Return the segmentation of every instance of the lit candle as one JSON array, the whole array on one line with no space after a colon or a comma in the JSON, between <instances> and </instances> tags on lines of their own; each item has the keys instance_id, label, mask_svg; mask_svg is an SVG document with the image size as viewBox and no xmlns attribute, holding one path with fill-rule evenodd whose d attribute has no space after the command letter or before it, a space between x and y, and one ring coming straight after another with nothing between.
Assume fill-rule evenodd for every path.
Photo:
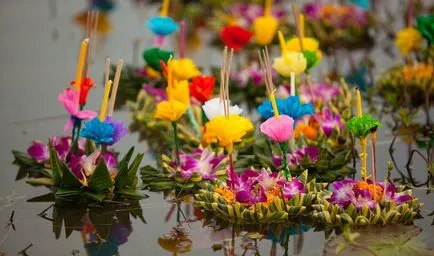
<instances>
[{"instance_id":1,"label":"lit candle","mask_svg":"<svg viewBox=\"0 0 434 256\"><path fill-rule=\"evenodd\" d=\"M362 116L363 112L362 111L362 103L360 91L361 90L357 89L356 94L356 98L357 110L357 114L358 116Z\"/></svg>"},{"instance_id":2,"label":"lit candle","mask_svg":"<svg viewBox=\"0 0 434 256\"><path fill-rule=\"evenodd\" d=\"M110 99L108 106L107 116L110 116L110 118L113 114L115 104L117 93L119 83L122 69L124 61L121 59L117 61L117 66L114 78L113 87Z\"/></svg>"},{"instance_id":3,"label":"lit candle","mask_svg":"<svg viewBox=\"0 0 434 256\"><path fill-rule=\"evenodd\" d=\"M269 98L272 105L273 110L275 118L278 119L280 118L277 106L276 100L274 94L274 90L270 95L270 97Z\"/></svg>"},{"instance_id":4,"label":"lit candle","mask_svg":"<svg viewBox=\"0 0 434 256\"><path fill-rule=\"evenodd\" d=\"M163 0L161 12L160 10L160 16L164 17L168 16L169 6L169 0Z\"/></svg>"},{"instance_id":5,"label":"lit candle","mask_svg":"<svg viewBox=\"0 0 434 256\"><path fill-rule=\"evenodd\" d=\"M105 86L105 90L102 103L99 117L99 121L102 122L104 121L107 108L108 98L109 100L109 95L112 83L112 82L110 79Z\"/></svg>"},{"instance_id":6,"label":"lit candle","mask_svg":"<svg viewBox=\"0 0 434 256\"><path fill-rule=\"evenodd\" d=\"M77 70L75 82L75 88L78 92L80 89L82 78L84 65L87 54L87 50L89 42L89 39L87 38L83 40L81 44L79 57L77 65Z\"/></svg>"},{"instance_id":7,"label":"lit candle","mask_svg":"<svg viewBox=\"0 0 434 256\"><path fill-rule=\"evenodd\" d=\"M299 18L300 34L302 38L304 38L305 30L305 18L303 14L299 14Z\"/></svg>"},{"instance_id":8,"label":"lit candle","mask_svg":"<svg viewBox=\"0 0 434 256\"><path fill-rule=\"evenodd\" d=\"M264 16L271 16L272 0L265 0L264 12Z\"/></svg>"},{"instance_id":9,"label":"lit candle","mask_svg":"<svg viewBox=\"0 0 434 256\"><path fill-rule=\"evenodd\" d=\"M282 33L280 32L282 31L278 31L278 35L281 51L282 56L284 56L284 58L287 52L286 42L285 41Z\"/></svg>"},{"instance_id":10,"label":"lit candle","mask_svg":"<svg viewBox=\"0 0 434 256\"><path fill-rule=\"evenodd\" d=\"M295 94L295 74L296 73L292 72L291 72L290 76L291 74L290 81L291 79L290 84L291 96L295 96L296 92Z\"/></svg>"}]
</instances>

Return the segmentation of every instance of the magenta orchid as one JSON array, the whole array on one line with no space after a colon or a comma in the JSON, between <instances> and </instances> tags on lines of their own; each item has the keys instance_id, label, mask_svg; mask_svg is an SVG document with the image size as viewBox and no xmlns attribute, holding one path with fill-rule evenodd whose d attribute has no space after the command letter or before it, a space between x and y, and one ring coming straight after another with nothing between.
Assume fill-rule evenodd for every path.
<instances>
[{"instance_id":1,"label":"magenta orchid","mask_svg":"<svg viewBox=\"0 0 434 256\"><path fill-rule=\"evenodd\" d=\"M338 129L343 129L344 127L344 123L340 115L338 114L333 115L333 114L330 108L326 107L325 107L322 112L321 114L317 115L317 119L320 123L322 129L325 135L328 137L332 134L333 130Z\"/></svg>"},{"instance_id":2,"label":"magenta orchid","mask_svg":"<svg viewBox=\"0 0 434 256\"><path fill-rule=\"evenodd\" d=\"M304 147L297 149L290 154L286 154L288 165L291 169L295 168L303 163L304 159L307 158L311 164L315 164L318 158L319 154L319 148L315 146L304 146ZM273 164L276 166L281 166L282 164L282 157L280 156L274 156L273 159Z\"/></svg>"},{"instance_id":3,"label":"magenta orchid","mask_svg":"<svg viewBox=\"0 0 434 256\"><path fill-rule=\"evenodd\" d=\"M83 181L92 175L96 167L100 161L102 155L100 151L96 151L91 154L87 156L85 155L77 155L71 154L67 163L68 166L78 179ZM111 175L116 177L117 171L117 156L113 152L107 151L103 155L104 160Z\"/></svg>"},{"instance_id":4,"label":"magenta orchid","mask_svg":"<svg viewBox=\"0 0 434 256\"><path fill-rule=\"evenodd\" d=\"M41 163L49 159L49 151L48 146L39 141L33 141L31 146L27 149L27 153L36 161L39 163Z\"/></svg>"},{"instance_id":5,"label":"magenta orchid","mask_svg":"<svg viewBox=\"0 0 434 256\"><path fill-rule=\"evenodd\" d=\"M180 155L180 169L179 169L181 177L185 179L189 179L195 173L199 174L203 179L208 180L214 180L217 178L216 171L218 167L222 164L225 158L224 154L217 155L213 153L211 149L208 148L203 150L201 149L196 149L192 154L182 153Z\"/></svg>"},{"instance_id":6,"label":"magenta orchid","mask_svg":"<svg viewBox=\"0 0 434 256\"><path fill-rule=\"evenodd\" d=\"M284 182L280 182L283 188L283 196L288 199L290 199L295 195L303 193L305 193L306 189L305 185L297 178L293 177L295 178L291 178L289 181Z\"/></svg>"},{"instance_id":7,"label":"magenta orchid","mask_svg":"<svg viewBox=\"0 0 434 256\"><path fill-rule=\"evenodd\" d=\"M58 98L59 102L63 105L66 111L70 114L70 118L67 121L64 128L66 132L72 129L76 120L89 120L95 117L97 114L96 112L88 110L80 110L79 101L79 92L75 90L67 88L63 93L59 94Z\"/></svg>"},{"instance_id":8,"label":"magenta orchid","mask_svg":"<svg viewBox=\"0 0 434 256\"><path fill-rule=\"evenodd\" d=\"M308 86L301 86L299 87L299 91L300 97L303 102L314 102L318 101L322 102L326 102L334 99L339 95L340 91L339 87L331 84L323 83L314 83L310 85L310 89ZM310 90L312 90L312 94L311 92Z\"/></svg>"}]
</instances>

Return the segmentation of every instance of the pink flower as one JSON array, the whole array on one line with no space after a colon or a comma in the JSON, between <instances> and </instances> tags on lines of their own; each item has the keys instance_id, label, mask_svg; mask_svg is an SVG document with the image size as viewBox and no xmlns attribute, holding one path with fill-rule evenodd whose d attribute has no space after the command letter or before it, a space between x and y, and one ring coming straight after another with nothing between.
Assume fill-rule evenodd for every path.
<instances>
[{"instance_id":1,"label":"pink flower","mask_svg":"<svg viewBox=\"0 0 434 256\"><path fill-rule=\"evenodd\" d=\"M67 89L63 92L64 93L59 94L58 98L59 102L63 105L65 109L70 115L71 116L66 123L64 127L65 131L71 130L73 126L73 122L78 119L81 120L89 120L95 117L97 114L96 112L88 110L80 110L79 103L79 92L75 90Z\"/></svg>"},{"instance_id":2,"label":"pink flower","mask_svg":"<svg viewBox=\"0 0 434 256\"><path fill-rule=\"evenodd\" d=\"M276 142L281 143L286 141L289 139L293 132L294 120L290 117L286 115L280 115L279 119L275 118L277 117L272 117L268 119L260 125L260 128L261 132L268 136L270 139Z\"/></svg>"},{"instance_id":3,"label":"pink flower","mask_svg":"<svg viewBox=\"0 0 434 256\"><path fill-rule=\"evenodd\" d=\"M49 151L48 146L39 141L33 141L31 146L27 149L27 153L35 160L40 163L45 161L49 159Z\"/></svg>"}]
</instances>

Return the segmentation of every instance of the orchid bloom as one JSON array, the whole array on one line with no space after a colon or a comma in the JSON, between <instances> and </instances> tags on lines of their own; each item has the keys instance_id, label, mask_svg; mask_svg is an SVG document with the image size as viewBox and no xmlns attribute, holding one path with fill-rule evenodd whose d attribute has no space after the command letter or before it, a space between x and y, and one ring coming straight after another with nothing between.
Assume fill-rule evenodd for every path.
<instances>
[{"instance_id":1,"label":"orchid bloom","mask_svg":"<svg viewBox=\"0 0 434 256\"><path fill-rule=\"evenodd\" d=\"M208 148L204 150L199 149L195 150L192 154L180 153L180 173L181 177L185 179L189 179L193 174L193 173L197 173L201 175L202 179L209 180L213 180L217 177L215 173L217 168L223 161L225 157L224 155L217 155L213 153L211 149Z\"/></svg>"},{"instance_id":2,"label":"orchid bloom","mask_svg":"<svg viewBox=\"0 0 434 256\"><path fill-rule=\"evenodd\" d=\"M80 110L79 103L79 92L75 90L70 89L66 89L63 93L59 94L58 98L59 102L63 105L66 111L70 114L70 118L67 121L64 127L65 131L68 131L72 129L74 124L74 121L78 119L79 120L89 120L95 117L97 114L96 112L88 110Z\"/></svg>"},{"instance_id":3,"label":"orchid bloom","mask_svg":"<svg viewBox=\"0 0 434 256\"><path fill-rule=\"evenodd\" d=\"M322 114L318 119L324 133L328 138L332 133L334 129L342 129L344 128L344 124L340 115L338 114L333 115L332 110L331 112L330 108L326 107L325 109L324 107Z\"/></svg>"},{"instance_id":4,"label":"orchid bloom","mask_svg":"<svg viewBox=\"0 0 434 256\"><path fill-rule=\"evenodd\" d=\"M39 163L41 163L49 159L49 151L48 146L39 141L33 141L32 144L27 150L28 155L32 157L33 159Z\"/></svg>"}]
</instances>

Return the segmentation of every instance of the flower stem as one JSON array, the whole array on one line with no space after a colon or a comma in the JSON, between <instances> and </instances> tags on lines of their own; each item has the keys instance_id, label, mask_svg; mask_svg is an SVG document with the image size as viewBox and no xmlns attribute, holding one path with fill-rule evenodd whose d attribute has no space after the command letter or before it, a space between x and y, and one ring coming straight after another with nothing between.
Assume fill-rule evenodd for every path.
<instances>
[{"instance_id":1,"label":"flower stem","mask_svg":"<svg viewBox=\"0 0 434 256\"><path fill-rule=\"evenodd\" d=\"M180 162L179 151L179 143L177 133L177 123L175 120L173 123L172 121L173 131L174 141L175 145L176 161L176 162L179 167Z\"/></svg>"},{"instance_id":2,"label":"flower stem","mask_svg":"<svg viewBox=\"0 0 434 256\"><path fill-rule=\"evenodd\" d=\"M288 181L291 176L290 172L289 171L287 160L287 157L286 157L288 146L286 142L282 142L284 143L280 143L280 148L282 152L282 162L284 169L286 180Z\"/></svg>"},{"instance_id":3,"label":"flower stem","mask_svg":"<svg viewBox=\"0 0 434 256\"><path fill-rule=\"evenodd\" d=\"M373 176L374 194L374 200L376 200L376 131L372 131L374 132L371 132L372 151L372 168Z\"/></svg>"},{"instance_id":4,"label":"flower stem","mask_svg":"<svg viewBox=\"0 0 434 256\"><path fill-rule=\"evenodd\" d=\"M226 150L228 150L228 154L230 166L230 168L233 172L234 168L233 153L232 147L231 147Z\"/></svg>"}]
</instances>

